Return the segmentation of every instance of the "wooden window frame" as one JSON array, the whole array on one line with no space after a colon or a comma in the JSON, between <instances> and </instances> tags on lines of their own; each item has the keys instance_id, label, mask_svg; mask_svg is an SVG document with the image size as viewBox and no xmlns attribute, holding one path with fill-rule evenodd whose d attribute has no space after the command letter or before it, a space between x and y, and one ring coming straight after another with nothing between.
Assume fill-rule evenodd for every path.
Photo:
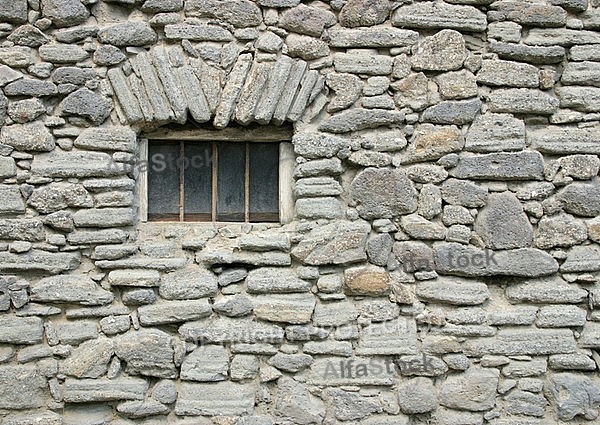
<instances>
[{"instance_id":1,"label":"wooden window frame","mask_svg":"<svg viewBox=\"0 0 600 425\"><path fill-rule=\"evenodd\" d=\"M144 134L139 139L139 158L142 163L148 164L148 146L149 140L161 140L167 142L180 141L182 146L187 142L240 142L248 144L254 142L266 142L279 143L279 224L289 224L293 219L294 214L293 179L293 173L295 165L295 158L293 146L291 142L292 132L289 127L269 127L233 128L220 130L205 128L197 128L186 130L176 130L168 128L162 128L156 131ZM138 177L138 200L140 221L154 223L160 221L148 221L148 170L140 170ZM249 222L248 211L248 182L246 181L245 193L246 211L245 221L234 222L204 221L168 221L169 223L208 224L237 224ZM213 203L212 217L216 217ZM246 155L246 162L250 157Z\"/></svg>"}]
</instances>

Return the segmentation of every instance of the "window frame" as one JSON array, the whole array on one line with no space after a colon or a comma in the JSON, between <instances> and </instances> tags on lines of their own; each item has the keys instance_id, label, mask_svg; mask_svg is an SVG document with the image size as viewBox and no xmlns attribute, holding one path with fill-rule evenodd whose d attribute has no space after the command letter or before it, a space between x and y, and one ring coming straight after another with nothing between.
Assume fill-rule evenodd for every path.
<instances>
[{"instance_id":1,"label":"window frame","mask_svg":"<svg viewBox=\"0 0 600 425\"><path fill-rule=\"evenodd\" d=\"M255 126L257 127L243 128L230 127L220 130L212 128L175 129L169 128L163 128L143 134L139 137L139 159L141 164L148 164L148 145L150 140L170 142L176 141L191 142L206 142L279 143L279 222L267 222L263 224L287 224L294 220L293 174L295 166L295 156L293 146L291 142L293 133L292 128L284 127ZM140 221L146 223L162 223L223 225L242 224L261 224L261 222L235 221L228 222L212 221L148 221L148 169L140 169L137 177L138 183L138 200Z\"/></svg>"}]
</instances>

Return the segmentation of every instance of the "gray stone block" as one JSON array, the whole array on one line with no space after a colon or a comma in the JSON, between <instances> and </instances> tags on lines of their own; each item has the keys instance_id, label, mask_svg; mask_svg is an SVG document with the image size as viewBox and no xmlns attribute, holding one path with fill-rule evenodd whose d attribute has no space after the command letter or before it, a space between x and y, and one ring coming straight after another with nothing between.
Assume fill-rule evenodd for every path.
<instances>
[{"instance_id":1,"label":"gray stone block","mask_svg":"<svg viewBox=\"0 0 600 425\"><path fill-rule=\"evenodd\" d=\"M168 301L150 305L142 306L138 308L139 321L142 325L149 326L176 323L180 323L198 319L209 316L212 312L212 308L206 299L201 300L181 301Z\"/></svg>"},{"instance_id":2,"label":"gray stone block","mask_svg":"<svg viewBox=\"0 0 600 425\"><path fill-rule=\"evenodd\" d=\"M220 415L247 415L252 413L254 409L256 387L251 384L240 384L228 382L204 384L184 382L180 385L179 392L174 411L179 416L185 415L194 416L205 415L209 416Z\"/></svg>"},{"instance_id":3,"label":"gray stone block","mask_svg":"<svg viewBox=\"0 0 600 425\"><path fill-rule=\"evenodd\" d=\"M110 292L103 289L86 275L64 275L59 276L44 278L37 282L32 284L30 290L30 297L32 301L67 303L76 303L82 305L101 305L108 304L113 301L114 295Z\"/></svg>"},{"instance_id":4,"label":"gray stone block","mask_svg":"<svg viewBox=\"0 0 600 425\"><path fill-rule=\"evenodd\" d=\"M485 302L490 296L486 283L475 282L468 280L455 278L441 277L430 281L421 281L417 283L416 290L416 295L423 300L437 303L457 305L479 305Z\"/></svg>"},{"instance_id":5,"label":"gray stone block","mask_svg":"<svg viewBox=\"0 0 600 425\"><path fill-rule=\"evenodd\" d=\"M340 28L332 28L329 32L331 47L355 48L362 47L390 47L411 46L416 44L418 40L418 32L410 30L392 28L381 26L377 26L369 28L350 29Z\"/></svg>"},{"instance_id":6,"label":"gray stone block","mask_svg":"<svg viewBox=\"0 0 600 425\"><path fill-rule=\"evenodd\" d=\"M188 381L213 382L227 380L229 369L229 352L225 347L212 345L206 345L196 349L185 357L181 366L181 379Z\"/></svg>"},{"instance_id":7,"label":"gray stone block","mask_svg":"<svg viewBox=\"0 0 600 425\"><path fill-rule=\"evenodd\" d=\"M63 386L63 392L64 400L69 403L78 403L103 402L117 400L143 400L148 388L148 384L146 380L140 378L122 377L111 379L83 379L67 378Z\"/></svg>"},{"instance_id":8,"label":"gray stone block","mask_svg":"<svg viewBox=\"0 0 600 425\"><path fill-rule=\"evenodd\" d=\"M483 155L461 156L458 165L450 170L449 173L452 177L461 178L499 180L543 180L544 164L543 157L539 152L531 151L525 151L520 153L494 153Z\"/></svg>"},{"instance_id":9,"label":"gray stone block","mask_svg":"<svg viewBox=\"0 0 600 425\"><path fill-rule=\"evenodd\" d=\"M145 22L133 21L128 21L130 22L119 23L103 29L98 32L98 37L99 41L105 44L109 44L120 47L123 46L142 46L156 42L157 36L154 30Z\"/></svg>"},{"instance_id":10,"label":"gray stone block","mask_svg":"<svg viewBox=\"0 0 600 425\"><path fill-rule=\"evenodd\" d=\"M485 31L487 24L487 20L485 14L471 6L456 5L443 3L439 4L434 2L423 2L418 4L408 5L404 5L394 11L391 21L393 25L408 28L419 28L436 29L451 28L456 30L472 32L478 32Z\"/></svg>"},{"instance_id":11,"label":"gray stone block","mask_svg":"<svg viewBox=\"0 0 600 425\"><path fill-rule=\"evenodd\" d=\"M0 370L0 408L5 409L24 409L31 410L39 408L44 405L48 395L46 378L33 366L23 366L1 365Z\"/></svg>"},{"instance_id":12,"label":"gray stone block","mask_svg":"<svg viewBox=\"0 0 600 425\"><path fill-rule=\"evenodd\" d=\"M471 339L465 342L463 346L465 354L471 356L480 356L486 354L515 355L535 355L566 354L575 352L576 348L576 342L573 336L573 331L566 329L541 329L523 330L503 329L498 332L497 337Z\"/></svg>"},{"instance_id":13,"label":"gray stone block","mask_svg":"<svg viewBox=\"0 0 600 425\"><path fill-rule=\"evenodd\" d=\"M295 324L302 324L310 322L315 305L315 297L311 294L287 294L283 295L260 295L252 298L253 310L257 318L268 321Z\"/></svg>"}]
</instances>

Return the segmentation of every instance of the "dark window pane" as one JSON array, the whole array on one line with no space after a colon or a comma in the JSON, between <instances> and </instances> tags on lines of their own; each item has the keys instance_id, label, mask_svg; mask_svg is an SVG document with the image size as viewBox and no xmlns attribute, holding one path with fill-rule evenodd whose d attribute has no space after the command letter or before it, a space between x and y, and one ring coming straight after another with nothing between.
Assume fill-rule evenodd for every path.
<instances>
[{"instance_id":1,"label":"dark window pane","mask_svg":"<svg viewBox=\"0 0 600 425\"><path fill-rule=\"evenodd\" d=\"M213 157L211 144L207 142L187 142L185 145L185 160L181 161L185 167L184 176L184 219L187 221L210 221L212 208L212 161Z\"/></svg>"},{"instance_id":2,"label":"dark window pane","mask_svg":"<svg viewBox=\"0 0 600 425\"><path fill-rule=\"evenodd\" d=\"M250 143L250 150L250 221L257 222L263 221L268 222L279 220L279 203L278 199L279 185L279 143Z\"/></svg>"},{"instance_id":3,"label":"dark window pane","mask_svg":"<svg viewBox=\"0 0 600 425\"><path fill-rule=\"evenodd\" d=\"M148 150L149 165L148 170L148 214L150 220L178 220L179 216L179 172L176 166L176 162L179 155L179 143L173 143L157 142L155 143L149 143Z\"/></svg>"},{"instance_id":4,"label":"dark window pane","mask_svg":"<svg viewBox=\"0 0 600 425\"><path fill-rule=\"evenodd\" d=\"M217 221L245 221L245 187L244 183L245 177L245 157L246 143L218 143L218 176Z\"/></svg>"}]
</instances>

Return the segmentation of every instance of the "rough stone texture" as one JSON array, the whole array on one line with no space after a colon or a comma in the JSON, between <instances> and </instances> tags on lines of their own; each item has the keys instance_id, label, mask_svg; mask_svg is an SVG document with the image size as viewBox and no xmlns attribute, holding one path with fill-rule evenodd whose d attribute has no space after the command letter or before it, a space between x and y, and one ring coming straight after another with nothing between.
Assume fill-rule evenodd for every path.
<instances>
[{"instance_id":1,"label":"rough stone texture","mask_svg":"<svg viewBox=\"0 0 600 425\"><path fill-rule=\"evenodd\" d=\"M525 126L522 120L514 118L508 114L486 114L476 117L467 134L465 144L465 149L469 151L478 152L513 151L521 150L525 148Z\"/></svg>"},{"instance_id":2,"label":"rough stone texture","mask_svg":"<svg viewBox=\"0 0 600 425\"><path fill-rule=\"evenodd\" d=\"M494 406L499 374L497 370L491 369L482 369L473 367L467 370L462 377L452 376L447 379L441 386L439 396L440 404L450 408L473 411L484 411L489 409Z\"/></svg>"},{"instance_id":3,"label":"rough stone texture","mask_svg":"<svg viewBox=\"0 0 600 425\"><path fill-rule=\"evenodd\" d=\"M433 36L425 38L418 46L415 54L411 62L413 69L417 70L438 71L448 71L460 69L467 56L467 52L463 37L459 32L451 30L442 30Z\"/></svg>"}]
</instances>

